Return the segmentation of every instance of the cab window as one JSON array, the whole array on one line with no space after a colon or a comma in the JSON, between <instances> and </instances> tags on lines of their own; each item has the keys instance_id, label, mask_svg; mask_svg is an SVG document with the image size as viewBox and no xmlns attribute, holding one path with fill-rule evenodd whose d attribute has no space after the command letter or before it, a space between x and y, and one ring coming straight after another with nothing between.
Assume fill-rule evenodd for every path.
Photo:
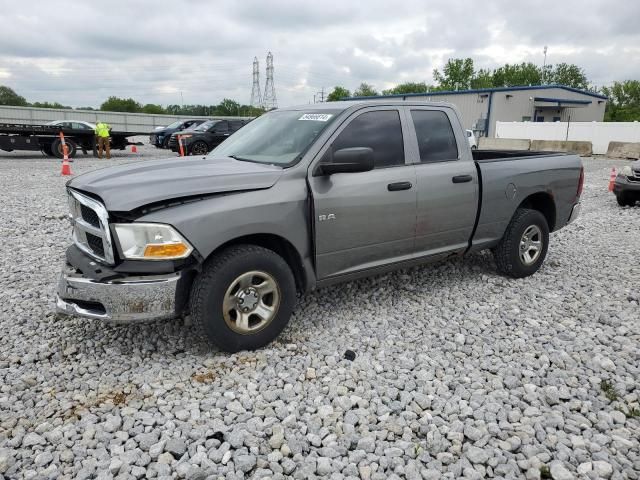
<instances>
[{"instance_id":1,"label":"cab window","mask_svg":"<svg viewBox=\"0 0 640 480\"><path fill-rule=\"evenodd\" d=\"M341 132L333 143L332 148L334 152L343 148L366 147L373 149L375 168L386 168L405 164L404 145L399 112L395 110L383 110L363 113L350 122L345 129Z\"/></svg>"}]
</instances>

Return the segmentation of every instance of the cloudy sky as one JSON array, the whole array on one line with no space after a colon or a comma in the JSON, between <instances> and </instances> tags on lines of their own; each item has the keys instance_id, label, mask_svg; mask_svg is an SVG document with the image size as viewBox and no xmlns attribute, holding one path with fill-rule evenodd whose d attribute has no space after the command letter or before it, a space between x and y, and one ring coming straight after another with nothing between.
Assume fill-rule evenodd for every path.
<instances>
[{"instance_id":1,"label":"cloudy sky","mask_svg":"<svg viewBox=\"0 0 640 480\"><path fill-rule=\"evenodd\" d=\"M588 1L564 0L519 2L499 0L489 2L440 0L395 2L388 0L326 0L322 2L273 0L196 0L152 1L112 0L105 2L58 0L54 2L0 0L0 84L8 85L31 101L54 101L73 106L97 106L110 95L132 97L143 103L188 103L214 104L226 97L248 104L251 92L251 72L254 55L260 60L261 86L264 90L266 54L271 50L274 55L276 93L280 106L311 102L315 93L341 84L352 90L364 80L380 90L405 81L432 81L432 69L441 67L449 57L473 57L477 68L526 61L543 64L543 45L548 45L548 63L569 62L583 66L591 83L600 86L624 79L640 79L640 2L625 0Z\"/></svg>"}]
</instances>

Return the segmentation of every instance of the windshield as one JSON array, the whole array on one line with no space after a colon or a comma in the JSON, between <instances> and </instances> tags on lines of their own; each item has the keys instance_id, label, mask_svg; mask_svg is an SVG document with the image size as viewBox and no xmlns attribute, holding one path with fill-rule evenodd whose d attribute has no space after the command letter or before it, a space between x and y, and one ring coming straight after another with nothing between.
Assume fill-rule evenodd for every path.
<instances>
[{"instance_id":1,"label":"windshield","mask_svg":"<svg viewBox=\"0 0 640 480\"><path fill-rule=\"evenodd\" d=\"M207 130L217 123L219 123L219 119L214 121L207 121L201 124L196 127L192 127L192 130L197 131L205 131Z\"/></svg>"},{"instance_id":2,"label":"windshield","mask_svg":"<svg viewBox=\"0 0 640 480\"><path fill-rule=\"evenodd\" d=\"M227 156L240 160L284 166L290 166L300 160L301 156L318 136L337 116L340 110L304 111L280 111L276 110L263 115L252 121L236 132L212 151L208 156L215 157Z\"/></svg>"},{"instance_id":3,"label":"windshield","mask_svg":"<svg viewBox=\"0 0 640 480\"><path fill-rule=\"evenodd\" d=\"M176 128L182 125L183 121L181 120L179 120L172 123L166 127L164 127L168 129L171 128Z\"/></svg>"}]
</instances>

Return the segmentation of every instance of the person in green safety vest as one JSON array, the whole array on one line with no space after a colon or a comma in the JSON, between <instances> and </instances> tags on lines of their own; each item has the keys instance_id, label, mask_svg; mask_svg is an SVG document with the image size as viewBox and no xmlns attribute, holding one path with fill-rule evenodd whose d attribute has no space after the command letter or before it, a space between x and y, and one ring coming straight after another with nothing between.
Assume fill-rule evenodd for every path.
<instances>
[{"instance_id":1,"label":"person in green safety vest","mask_svg":"<svg viewBox=\"0 0 640 480\"><path fill-rule=\"evenodd\" d=\"M101 160L103 150L105 150L107 159L111 159L110 150L110 132L111 128L108 124L101 121L98 121L95 129L96 141L98 148L98 156Z\"/></svg>"}]
</instances>

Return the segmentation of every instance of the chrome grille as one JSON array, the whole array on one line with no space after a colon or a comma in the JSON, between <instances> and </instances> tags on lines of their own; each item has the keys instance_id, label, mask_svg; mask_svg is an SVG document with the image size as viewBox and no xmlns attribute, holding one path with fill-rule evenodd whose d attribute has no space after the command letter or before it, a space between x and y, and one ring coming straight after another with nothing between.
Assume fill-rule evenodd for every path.
<instances>
[{"instance_id":1,"label":"chrome grille","mask_svg":"<svg viewBox=\"0 0 640 480\"><path fill-rule=\"evenodd\" d=\"M632 170L632 176L628 177L627 178L632 181L635 181L640 182L640 170Z\"/></svg>"},{"instance_id":2,"label":"chrome grille","mask_svg":"<svg viewBox=\"0 0 640 480\"><path fill-rule=\"evenodd\" d=\"M73 239L78 248L90 256L103 263L112 264L114 263L113 251L111 237L108 222L108 213L103 205L99 202L76 191L69 189L68 192L69 197L70 215L73 226Z\"/></svg>"}]
</instances>

